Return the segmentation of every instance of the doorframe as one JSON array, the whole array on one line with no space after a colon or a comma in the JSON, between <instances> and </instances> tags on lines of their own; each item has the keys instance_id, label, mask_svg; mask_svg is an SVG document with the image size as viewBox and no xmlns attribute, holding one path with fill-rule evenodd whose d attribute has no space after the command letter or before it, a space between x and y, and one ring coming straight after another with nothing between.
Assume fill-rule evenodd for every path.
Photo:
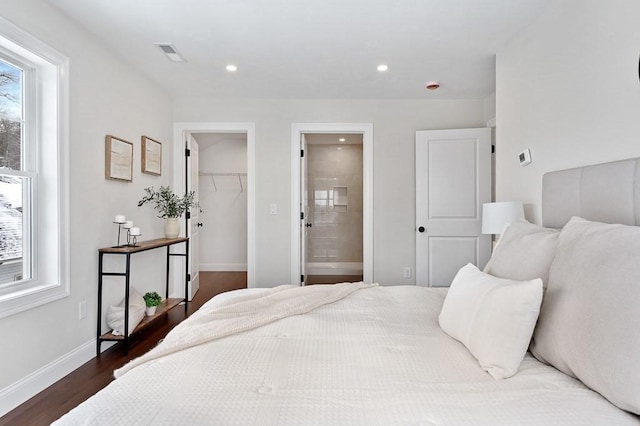
<instances>
[{"instance_id":1,"label":"doorframe","mask_svg":"<svg viewBox=\"0 0 640 426\"><path fill-rule=\"evenodd\" d=\"M291 197L292 201L291 208L291 283L300 283L300 246L301 242L300 229L300 148L301 135L309 133L329 133L362 134L363 140L363 281L369 283L373 283L373 271L373 124L369 123L292 123L291 130L291 177Z\"/></svg>"},{"instance_id":2,"label":"doorframe","mask_svg":"<svg viewBox=\"0 0 640 426\"><path fill-rule=\"evenodd\" d=\"M247 263L247 288L254 288L256 282L255 271L255 249L256 245L255 230L255 132L255 123L249 122L174 122L173 141L173 182L174 188L184 187L185 163L184 159L185 153L185 133L245 133L247 137ZM184 271L179 267L172 268L175 282L180 282L180 277L184 277Z\"/></svg>"}]
</instances>

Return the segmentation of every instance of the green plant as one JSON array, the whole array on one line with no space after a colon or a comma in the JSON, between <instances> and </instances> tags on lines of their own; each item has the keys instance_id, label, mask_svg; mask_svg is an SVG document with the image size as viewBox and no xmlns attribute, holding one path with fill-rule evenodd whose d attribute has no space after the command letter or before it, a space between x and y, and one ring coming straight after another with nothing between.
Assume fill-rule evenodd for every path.
<instances>
[{"instance_id":1,"label":"green plant","mask_svg":"<svg viewBox=\"0 0 640 426\"><path fill-rule=\"evenodd\" d=\"M162 303L162 299L160 295L156 292L146 292L143 297L145 301L146 306L149 307L158 306Z\"/></svg>"},{"instance_id":2,"label":"green plant","mask_svg":"<svg viewBox=\"0 0 640 426\"><path fill-rule=\"evenodd\" d=\"M159 218L180 218L185 211L194 208L199 208L199 203L195 201L195 192L192 191L179 198L168 186L161 186L159 191L157 191L152 187L145 188L146 195L137 203L139 207L148 203L152 203L154 205L154 209L159 211Z\"/></svg>"}]
</instances>

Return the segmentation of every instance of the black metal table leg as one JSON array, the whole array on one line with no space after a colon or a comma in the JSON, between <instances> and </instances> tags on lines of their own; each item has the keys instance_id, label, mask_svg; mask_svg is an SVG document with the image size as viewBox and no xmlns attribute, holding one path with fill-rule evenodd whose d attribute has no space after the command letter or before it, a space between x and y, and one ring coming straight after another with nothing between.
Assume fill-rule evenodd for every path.
<instances>
[{"instance_id":1,"label":"black metal table leg","mask_svg":"<svg viewBox=\"0 0 640 426\"><path fill-rule=\"evenodd\" d=\"M170 271L170 260L171 256L170 251L170 246L167 246L166 267L166 277L165 294L165 298L169 298L169 285L170 279L169 275Z\"/></svg>"},{"instance_id":2,"label":"black metal table leg","mask_svg":"<svg viewBox=\"0 0 640 426\"><path fill-rule=\"evenodd\" d=\"M126 256L125 281L125 304L124 327L124 355L128 354L129 334L129 309L130 287L130 264L131 256L128 252Z\"/></svg>"},{"instance_id":3,"label":"black metal table leg","mask_svg":"<svg viewBox=\"0 0 640 426\"><path fill-rule=\"evenodd\" d=\"M101 334L102 306L102 298L103 276L103 257L104 253L100 252L99 254L98 277L98 290L97 313L97 321L96 350L96 356L100 356L101 340Z\"/></svg>"}]
</instances>

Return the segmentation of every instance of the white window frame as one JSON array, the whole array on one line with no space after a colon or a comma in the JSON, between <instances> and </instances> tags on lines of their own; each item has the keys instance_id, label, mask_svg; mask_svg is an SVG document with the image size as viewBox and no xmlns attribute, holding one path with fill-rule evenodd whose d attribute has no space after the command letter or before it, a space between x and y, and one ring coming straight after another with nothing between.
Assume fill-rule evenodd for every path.
<instances>
[{"instance_id":1,"label":"white window frame","mask_svg":"<svg viewBox=\"0 0 640 426\"><path fill-rule=\"evenodd\" d=\"M0 289L0 319L70 295L70 266L68 176L68 88L69 60L63 55L4 19L0 17L0 47L5 55L16 59L16 64L25 65L24 80L25 124L24 131L24 175L32 177L32 201L30 223L31 278Z\"/></svg>"},{"instance_id":2,"label":"white window frame","mask_svg":"<svg viewBox=\"0 0 640 426\"><path fill-rule=\"evenodd\" d=\"M0 296L16 291L10 288L21 289L23 284L28 284L34 277L35 269L34 264L36 249L36 242L33 237L33 216L37 210L37 149L33 149L33 144L29 142L37 136L36 116L38 110L33 106L37 105L36 74L37 65L27 61L22 57L0 45L0 58L11 65L22 70L22 83L21 104L22 108L20 120L23 124L21 138L21 170L0 170L1 174L25 179L29 188L23 188L23 225L22 230L23 248L22 257L23 271L23 279L9 283L0 283ZM28 274L24 273L25 269L29 270Z\"/></svg>"}]
</instances>

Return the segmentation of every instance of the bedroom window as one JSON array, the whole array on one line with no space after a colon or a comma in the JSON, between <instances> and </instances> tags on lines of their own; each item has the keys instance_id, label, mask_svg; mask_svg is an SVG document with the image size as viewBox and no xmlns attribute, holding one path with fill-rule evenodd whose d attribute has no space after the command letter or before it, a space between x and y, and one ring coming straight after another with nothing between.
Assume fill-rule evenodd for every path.
<instances>
[{"instance_id":1,"label":"bedroom window","mask_svg":"<svg viewBox=\"0 0 640 426\"><path fill-rule=\"evenodd\" d=\"M0 18L0 318L67 296L69 292L68 271L66 177L66 131L66 77L68 73L68 59L7 21Z\"/></svg>"},{"instance_id":2,"label":"bedroom window","mask_svg":"<svg viewBox=\"0 0 640 426\"><path fill-rule=\"evenodd\" d=\"M25 75L24 66L0 53L0 288L9 284L31 279L31 263L32 253L30 217L32 202L32 185L34 174L29 171L29 167L24 163L25 143L24 85Z\"/></svg>"}]
</instances>

